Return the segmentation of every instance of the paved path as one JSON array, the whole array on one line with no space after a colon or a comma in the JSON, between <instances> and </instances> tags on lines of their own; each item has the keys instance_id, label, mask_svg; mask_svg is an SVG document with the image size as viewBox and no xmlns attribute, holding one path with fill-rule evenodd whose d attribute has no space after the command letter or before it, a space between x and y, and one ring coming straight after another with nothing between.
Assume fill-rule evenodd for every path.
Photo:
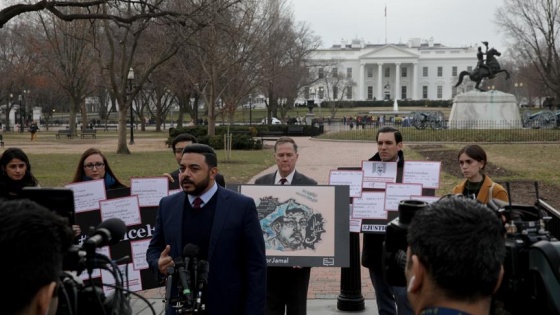
<instances>
[{"instance_id":1,"label":"paved path","mask_svg":"<svg viewBox=\"0 0 560 315\"><path fill-rule=\"evenodd\" d=\"M298 171L317 180L319 184L328 184L329 171L343 166L348 167L361 166L361 161L369 159L376 151L375 141L365 142L323 141L304 137L296 137L295 140L298 145L299 158L296 167ZM337 298L340 292L340 268L314 267L312 271L308 295L308 315L328 315L346 313L336 310ZM359 312L351 312L357 314L369 314L374 315L378 314L371 281L367 269L361 268L362 293L366 301L366 310ZM161 311L161 298L165 293L158 289L148 291L144 293ZM256 178L276 170L276 164L268 169L254 176L249 183L253 183ZM134 309L139 310L140 302ZM140 314L150 314L144 312Z\"/></svg>"}]
</instances>

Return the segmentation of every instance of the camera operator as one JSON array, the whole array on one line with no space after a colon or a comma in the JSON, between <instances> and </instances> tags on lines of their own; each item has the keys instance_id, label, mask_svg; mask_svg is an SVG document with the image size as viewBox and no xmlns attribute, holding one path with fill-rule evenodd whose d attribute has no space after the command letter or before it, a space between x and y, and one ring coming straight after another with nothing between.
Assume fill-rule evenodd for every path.
<instances>
[{"instance_id":1,"label":"camera operator","mask_svg":"<svg viewBox=\"0 0 560 315\"><path fill-rule=\"evenodd\" d=\"M49 314L54 314L57 307L57 285L62 269L63 255L72 244L73 236L67 221L61 217L41 206L26 199L9 201L0 201L0 246L5 256L0 262L0 269L2 273L2 283L0 291L1 307L1 313L6 315Z\"/></svg>"},{"instance_id":2,"label":"camera operator","mask_svg":"<svg viewBox=\"0 0 560 315\"><path fill-rule=\"evenodd\" d=\"M407 238L408 243L406 271L408 298L416 314L489 314L491 306L491 297L500 285L504 271L502 264L505 257L505 239L502 225L495 213L476 201L463 198L449 197L429 205L416 213L409 227Z\"/></svg>"}]
</instances>

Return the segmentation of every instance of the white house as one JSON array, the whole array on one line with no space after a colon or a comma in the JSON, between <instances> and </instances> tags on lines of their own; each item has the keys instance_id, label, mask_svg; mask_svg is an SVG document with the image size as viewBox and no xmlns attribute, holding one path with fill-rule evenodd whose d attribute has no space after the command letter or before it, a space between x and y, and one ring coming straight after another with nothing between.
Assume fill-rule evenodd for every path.
<instances>
[{"instance_id":1,"label":"white house","mask_svg":"<svg viewBox=\"0 0 560 315\"><path fill-rule=\"evenodd\" d=\"M334 76L346 76L346 87L328 87L327 80L319 80L304 90L304 98L322 101L335 99L354 100L410 99L415 100L425 99L436 100L452 99L458 92L473 89L469 83L456 89L453 87L457 81L460 72L466 70L471 71L477 64L477 47L448 47L434 43L433 38L427 41L412 39L405 44L366 44L361 40L353 40L349 43L343 42L330 48L313 51L310 63L316 67L318 77L329 75Z\"/></svg>"}]
</instances>

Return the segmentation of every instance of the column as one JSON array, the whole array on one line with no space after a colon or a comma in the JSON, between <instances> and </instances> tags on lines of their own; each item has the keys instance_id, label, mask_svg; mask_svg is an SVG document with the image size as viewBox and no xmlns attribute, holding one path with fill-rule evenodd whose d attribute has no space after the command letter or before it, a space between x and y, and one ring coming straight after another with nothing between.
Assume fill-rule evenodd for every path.
<instances>
[{"instance_id":1,"label":"column","mask_svg":"<svg viewBox=\"0 0 560 315\"><path fill-rule=\"evenodd\" d=\"M383 81L382 83L383 75L383 63L378 63L378 78L377 95L377 99L380 100L384 100L383 89Z\"/></svg>"},{"instance_id":2,"label":"column","mask_svg":"<svg viewBox=\"0 0 560 315\"><path fill-rule=\"evenodd\" d=\"M414 64L413 62L412 79L413 77L412 84L412 93L411 98L414 100L418 100L418 76L417 72L418 68L418 64L415 62Z\"/></svg>"},{"instance_id":3,"label":"column","mask_svg":"<svg viewBox=\"0 0 560 315\"><path fill-rule=\"evenodd\" d=\"M365 77L364 70L365 66L364 64L360 64L359 78L358 91L358 100L364 100L364 88L365 90L364 84L365 86L364 75Z\"/></svg>"},{"instance_id":4,"label":"column","mask_svg":"<svg viewBox=\"0 0 560 315\"><path fill-rule=\"evenodd\" d=\"M399 100L400 98L400 75L401 77L400 68L400 63L396 63L396 69L395 88L395 95L394 100Z\"/></svg>"}]
</instances>

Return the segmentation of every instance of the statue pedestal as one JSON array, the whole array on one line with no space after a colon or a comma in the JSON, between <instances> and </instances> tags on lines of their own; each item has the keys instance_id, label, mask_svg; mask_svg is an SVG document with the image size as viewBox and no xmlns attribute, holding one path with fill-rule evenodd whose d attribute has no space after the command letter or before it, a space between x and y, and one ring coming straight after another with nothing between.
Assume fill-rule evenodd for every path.
<instances>
[{"instance_id":1,"label":"statue pedestal","mask_svg":"<svg viewBox=\"0 0 560 315\"><path fill-rule=\"evenodd\" d=\"M511 129L522 128L522 124L515 96L511 94L493 90L488 92L472 91L458 95L455 97L449 119L449 129Z\"/></svg>"},{"instance_id":2,"label":"statue pedestal","mask_svg":"<svg viewBox=\"0 0 560 315\"><path fill-rule=\"evenodd\" d=\"M315 118L315 114L313 112L310 112L306 113L305 117L306 125L311 126L312 124L313 119Z\"/></svg>"}]
</instances>

